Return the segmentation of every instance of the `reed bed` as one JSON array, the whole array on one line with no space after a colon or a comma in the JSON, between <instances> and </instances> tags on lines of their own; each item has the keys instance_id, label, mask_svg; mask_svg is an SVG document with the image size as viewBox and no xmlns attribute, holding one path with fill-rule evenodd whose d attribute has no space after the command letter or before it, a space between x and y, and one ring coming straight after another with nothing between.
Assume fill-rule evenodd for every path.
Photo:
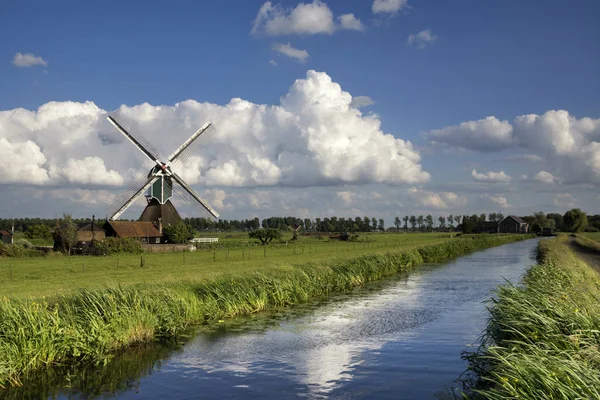
<instances>
[{"instance_id":1,"label":"reed bed","mask_svg":"<svg viewBox=\"0 0 600 400\"><path fill-rule=\"evenodd\" d=\"M131 345L163 338L172 338L189 329L191 325L219 321L240 315L259 312L273 307L288 306L304 302L311 298L347 291L366 282L385 278L408 270L422 263L442 262L474 251L529 238L525 235L498 236L482 235L476 238L457 238L440 244L424 246L418 249L365 255L351 259L281 266L265 272L223 275L215 279L154 285L119 286L101 290L84 289L75 293L54 298L30 300L0 298L0 387L20 386L23 376L43 368L78 363L108 363L117 352Z\"/></svg>"},{"instance_id":2,"label":"reed bed","mask_svg":"<svg viewBox=\"0 0 600 400\"><path fill-rule=\"evenodd\" d=\"M541 241L538 248L539 263L527 272L522 287L509 284L500 288L490 306L490 319L480 347L476 352L464 355L470 362L469 376L466 380L466 397L492 399L600 399L600 276L572 253L566 244L566 236L554 239Z\"/></svg>"}]
</instances>

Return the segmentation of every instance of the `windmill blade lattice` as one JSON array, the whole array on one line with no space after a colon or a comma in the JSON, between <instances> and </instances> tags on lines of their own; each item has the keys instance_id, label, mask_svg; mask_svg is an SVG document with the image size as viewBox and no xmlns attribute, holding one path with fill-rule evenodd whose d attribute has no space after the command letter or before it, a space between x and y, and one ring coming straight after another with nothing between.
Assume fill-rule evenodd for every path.
<instances>
[{"instance_id":1,"label":"windmill blade lattice","mask_svg":"<svg viewBox=\"0 0 600 400\"><path fill-rule=\"evenodd\" d=\"M177 155L177 151L169 157L169 162L174 169L178 170L182 169L187 159L193 154L195 149L201 144L203 144L209 140L216 132L216 128L211 124L207 124L206 128L202 128L193 135L190 139L194 139ZM195 138L193 138L198 132L200 134Z\"/></svg>"}]
</instances>

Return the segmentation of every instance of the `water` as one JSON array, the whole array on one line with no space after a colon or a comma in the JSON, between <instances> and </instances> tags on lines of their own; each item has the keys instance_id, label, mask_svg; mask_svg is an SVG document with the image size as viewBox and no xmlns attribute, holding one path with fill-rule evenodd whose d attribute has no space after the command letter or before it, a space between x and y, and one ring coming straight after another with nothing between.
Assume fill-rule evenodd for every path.
<instances>
[{"instance_id":1,"label":"water","mask_svg":"<svg viewBox=\"0 0 600 400\"><path fill-rule=\"evenodd\" d=\"M461 386L455 381L467 366L460 353L476 342L485 326L487 315L484 301L490 298L492 290L507 280L518 281L527 267L534 263L534 250L538 240L529 240L482 251L440 266L422 266L409 275L368 285L350 294L284 311L234 321L209 332L200 332L185 344L141 347L120 357L110 367L72 371L71 388L66 388L59 372L30 385L26 392L12 392L13 398L28 397L149 399L248 398L257 399L320 398L359 399L363 398L436 399L454 398L453 391Z\"/></svg>"}]
</instances>

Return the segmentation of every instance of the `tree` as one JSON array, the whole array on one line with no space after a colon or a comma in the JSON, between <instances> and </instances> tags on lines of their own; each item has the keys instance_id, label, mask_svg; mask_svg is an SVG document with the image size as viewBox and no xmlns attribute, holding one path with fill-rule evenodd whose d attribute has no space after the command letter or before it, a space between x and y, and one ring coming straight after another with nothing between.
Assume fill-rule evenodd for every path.
<instances>
[{"instance_id":1,"label":"tree","mask_svg":"<svg viewBox=\"0 0 600 400\"><path fill-rule=\"evenodd\" d=\"M465 215L465 216L462 217L462 232L465 233L472 233L472 231L475 226L475 224L477 220L477 216L476 215L474 219L472 215L471 217Z\"/></svg>"},{"instance_id":2,"label":"tree","mask_svg":"<svg viewBox=\"0 0 600 400\"><path fill-rule=\"evenodd\" d=\"M411 215L409 219L410 220L411 228L412 231L416 231L415 230L417 223L417 218L413 215Z\"/></svg>"},{"instance_id":3,"label":"tree","mask_svg":"<svg viewBox=\"0 0 600 400\"><path fill-rule=\"evenodd\" d=\"M448 215L447 219L449 226L450 229L453 230L454 230L454 217L451 213L450 215Z\"/></svg>"},{"instance_id":4,"label":"tree","mask_svg":"<svg viewBox=\"0 0 600 400\"><path fill-rule=\"evenodd\" d=\"M555 229L560 230L558 231L563 230L563 216L562 214L554 213L550 213L545 216L549 220L553 220L555 224Z\"/></svg>"},{"instance_id":5,"label":"tree","mask_svg":"<svg viewBox=\"0 0 600 400\"><path fill-rule=\"evenodd\" d=\"M417 222L419 227L419 230L423 230L425 225L424 224L424 219L423 215L419 215L417 218Z\"/></svg>"},{"instance_id":6,"label":"tree","mask_svg":"<svg viewBox=\"0 0 600 400\"><path fill-rule=\"evenodd\" d=\"M456 215L455 217L454 215L454 219L457 225L461 223L461 220L464 218L460 215Z\"/></svg>"},{"instance_id":7,"label":"tree","mask_svg":"<svg viewBox=\"0 0 600 400\"><path fill-rule=\"evenodd\" d=\"M195 231L192 226L181 222L181 223L174 225L167 226L163 228L163 232L166 237L168 243L172 243L179 244L186 243L194 237Z\"/></svg>"},{"instance_id":8,"label":"tree","mask_svg":"<svg viewBox=\"0 0 600 400\"><path fill-rule=\"evenodd\" d=\"M280 230L271 228L265 229L264 228L249 232L249 238L254 239L258 239L262 245L266 245L270 243L273 239L281 239L282 234Z\"/></svg>"},{"instance_id":9,"label":"tree","mask_svg":"<svg viewBox=\"0 0 600 400\"><path fill-rule=\"evenodd\" d=\"M372 228L370 228L374 231L377 230L377 220L374 216L371 221L372 223Z\"/></svg>"},{"instance_id":10,"label":"tree","mask_svg":"<svg viewBox=\"0 0 600 400\"><path fill-rule=\"evenodd\" d=\"M28 239L48 239L52 238L52 234L50 228L46 225L42 224L33 225L28 227L27 232L25 232L25 237Z\"/></svg>"},{"instance_id":11,"label":"tree","mask_svg":"<svg viewBox=\"0 0 600 400\"><path fill-rule=\"evenodd\" d=\"M434 223L432 215L428 215L425 217L425 221L427 228L428 231L432 231L433 229L433 225Z\"/></svg>"},{"instance_id":12,"label":"tree","mask_svg":"<svg viewBox=\"0 0 600 400\"><path fill-rule=\"evenodd\" d=\"M385 225L383 217L382 219L381 217L378 221L378 228L380 231L384 231L385 229L384 230Z\"/></svg>"},{"instance_id":13,"label":"tree","mask_svg":"<svg viewBox=\"0 0 600 400\"><path fill-rule=\"evenodd\" d=\"M479 222L485 222L486 220L486 215L487 214L484 213L480 214L479 218Z\"/></svg>"},{"instance_id":14,"label":"tree","mask_svg":"<svg viewBox=\"0 0 600 400\"><path fill-rule=\"evenodd\" d=\"M442 230L445 229L446 223L446 218L443 216L439 216L441 217L438 217L439 224L439 228Z\"/></svg>"},{"instance_id":15,"label":"tree","mask_svg":"<svg viewBox=\"0 0 600 400\"><path fill-rule=\"evenodd\" d=\"M403 216L404 225L404 229L407 230L408 230L408 226L409 216L405 216L404 218Z\"/></svg>"},{"instance_id":16,"label":"tree","mask_svg":"<svg viewBox=\"0 0 600 400\"><path fill-rule=\"evenodd\" d=\"M397 231L399 231L401 227L401 222L400 217L396 216L394 220L394 224L396 228Z\"/></svg>"},{"instance_id":17,"label":"tree","mask_svg":"<svg viewBox=\"0 0 600 400\"><path fill-rule=\"evenodd\" d=\"M579 232L584 231L588 224L588 220L585 212L581 211L579 208L575 208L566 212L563 218L563 226L565 230L572 232Z\"/></svg>"},{"instance_id":18,"label":"tree","mask_svg":"<svg viewBox=\"0 0 600 400\"><path fill-rule=\"evenodd\" d=\"M54 245L54 251L60 251L64 254L70 254L71 250L75 245L77 241L77 229L72 217L70 214L63 214L63 218L57 221L53 236L55 244Z\"/></svg>"}]
</instances>

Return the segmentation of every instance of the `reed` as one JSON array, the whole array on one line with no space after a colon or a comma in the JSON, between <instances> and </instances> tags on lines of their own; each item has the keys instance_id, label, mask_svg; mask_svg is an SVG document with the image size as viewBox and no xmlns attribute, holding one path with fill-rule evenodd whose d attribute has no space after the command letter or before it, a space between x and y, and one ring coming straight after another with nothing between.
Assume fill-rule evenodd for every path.
<instances>
[{"instance_id":1,"label":"reed","mask_svg":"<svg viewBox=\"0 0 600 400\"><path fill-rule=\"evenodd\" d=\"M517 398L522 399L577 399L600 398L600 276L571 252L566 244L566 236L554 239L541 241L538 248L539 264L528 270L522 286L510 284L499 288L490 306L490 319L479 350L464 356L469 360L469 376L465 380L467 397L491 399Z\"/></svg>"},{"instance_id":2,"label":"reed","mask_svg":"<svg viewBox=\"0 0 600 400\"><path fill-rule=\"evenodd\" d=\"M497 236L483 235L474 239L460 238L411 250L371 254L349 259L280 266L263 272L223 275L211 280L115 287L101 290L82 289L76 293L48 299L25 300L4 298L0 300L0 387L20 386L23 376L46 367L84 362L107 363L118 351L136 343L147 342L157 338L174 337L189 329L191 325L230 318L235 316L259 312L273 307L288 306L304 302L313 297L344 292L364 283L398 274L425 262L440 262L478 250L529 238L525 235Z\"/></svg>"}]
</instances>

